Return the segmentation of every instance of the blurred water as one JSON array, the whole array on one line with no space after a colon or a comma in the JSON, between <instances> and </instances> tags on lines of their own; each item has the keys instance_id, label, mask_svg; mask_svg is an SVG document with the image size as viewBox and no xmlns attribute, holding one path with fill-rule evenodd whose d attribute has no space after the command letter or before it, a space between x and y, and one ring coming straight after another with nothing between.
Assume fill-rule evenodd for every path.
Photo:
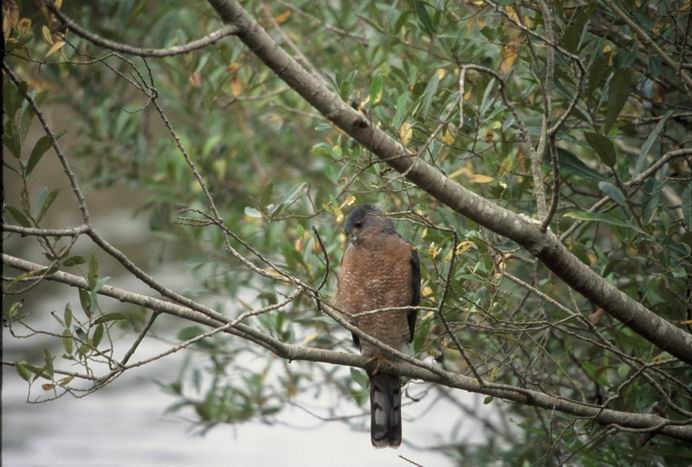
<instances>
[{"instance_id":1,"label":"blurred water","mask_svg":"<svg viewBox=\"0 0 692 467\"><path fill-rule=\"evenodd\" d=\"M339 421L324 423L298 407L289 407L278 416L283 424L268 425L255 421L235 426L222 425L202 436L191 433L193 415L190 410L168 415L163 412L177 399L162 391L153 380L170 381L176 378L183 355L179 353L149 365L129 371L114 383L86 398L76 399L68 395L55 401L41 404L26 404L27 386L12 368L3 368L2 419L2 452L3 466L134 466L138 465L205 466L227 465L238 466L265 465L299 466L324 465L408 465L398 455L403 455L423 465L452 465L448 459L437 453L417 450L404 446L398 450L374 450L370 445L368 433L355 431ZM404 438L420 447L446 442L439 433L449 433L460 415L459 410L447 402L440 402L422 417L404 423ZM321 390L318 397L307 393L298 398L297 404L325 414L324 408L339 403L335 395ZM485 435L474 420L465 420L461 435L471 441L481 441ZM4 359L16 359L27 342L8 339L5 333ZM159 340L146 340L138 356L147 356L166 349L169 345ZM48 298L43 310L57 308L73 297L56 294ZM428 406L422 403L404 408L404 416L416 416ZM349 414L360 413L360 408L342 403L338 413ZM468 395L467 402L476 397Z\"/></svg>"},{"instance_id":2,"label":"blurred water","mask_svg":"<svg viewBox=\"0 0 692 467\"><path fill-rule=\"evenodd\" d=\"M192 433L194 415L189 408L173 414L165 414L166 408L178 400L161 390L154 380L170 382L178 375L184 354L178 353L148 365L129 371L114 383L86 398L76 399L68 395L53 402L38 404L27 404L27 386L13 368L3 367L2 416L2 458L4 466L169 466L237 466L270 465L295 466L344 465L411 465L398 457L400 454L423 465L452 466L451 461L439 453L419 450L404 446L398 450L376 450L371 448L368 433L354 430L341 421L323 422L297 407L289 407L279 415L279 423L271 426L256 420L236 426L222 425L202 436ZM404 408L404 417L415 416L415 421L404 421L404 438L417 446L430 446L445 443L461 412L448 402L441 401L422 417L416 416L428 408L426 402ZM76 291L63 286L46 284L37 300L27 299L25 306L33 308L32 323L41 329L55 325L48 311L61 311L67 301L71 301L74 309L79 310ZM3 329L3 360L25 359L37 361L44 345L56 345L55 339L40 336L30 339L14 339ZM362 410L327 391L300 396L295 403L325 416L327 409L340 403L337 412L341 414L357 414ZM193 286L194 279L181 273L185 268L169 265L165 269L153 270L152 275L170 287L183 292ZM145 339L135 357L144 358L167 349L170 344L154 339ZM467 418L462 425L461 436L471 441L481 442L485 435L476 421ZM109 282L134 291L150 293L142 284L128 276L115 276ZM468 394L463 399L486 409L475 396ZM37 383L31 394L40 395L42 391ZM100 304L108 310L109 302L104 299ZM116 223L125 224L124 219L110 219ZM128 342L135 338L131 333L125 336Z\"/></svg>"},{"instance_id":3,"label":"blurred water","mask_svg":"<svg viewBox=\"0 0 692 467\"><path fill-rule=\"evenodd\" d=\"M370 447L369 433L353 430L341 421L323 422L297 407L289 407L278 415L280 423L270 426L259 421L217 427L203 436L192 433L194 415L189 408L173 414L165 414L166 408L178 400L160 390L153 380L172 381L177 377L183 354L175 354L152 364L129 371L114 383L86 398L76 399L68 395L55 401L41 404L27 404L27 386L13 368L3 367L2 394L2 465L7 466L262 466L266 465L295 466L362 466L409 465L399 454L425 466L452 465L451 461L441 454L404 445L398 450L376 450ZM131 214L146 197L127 187L117 186L87 193L97 230L161 282L183 294L194 287L195 279L170 263L153 269L149 257L156 254L156 241L150 237L144 217L132 219ZM426 402L404 407L404 439L418 446L430 446L448 442L450 434L460 418L465 418L455 438L479 442L487 436L478 422L465 416L452 403L441 401L428 410ZM48 312L53 310L61 312L67 300L78 310L77 292L64 286L44 284L26 298L25 306L33 310L33 319L40 326L55 324ZM15 339L3 328L3 359L39 361L43 346L58 344L49 338ZM356 414L362 410L352 404L348 404L328 391L319 391L319 397L303 393L296 403L323 414L326 408L339 404L338 414ZM68 187L64 187L47 219L47 226L62 227L79 224ZM30 240L13 238L3 244L4 252L45 264L39 248L30 245ZM101 274L114 276L108 283L133 291L155 295L141 283L104 262ZM54 177L60 170L53 158L45 157L31 176L37 186L61 184ZM141 358L165 350L169 345L160 340L146 339L135 356ZM496 415L491 407L480 404L477 396L457 391L460 399L490 417ZM77 254L94 250L89 240L80 240L74 248ZM18 189L5 183L9 202L16 198Z\"/></svg>"}]
</instances>

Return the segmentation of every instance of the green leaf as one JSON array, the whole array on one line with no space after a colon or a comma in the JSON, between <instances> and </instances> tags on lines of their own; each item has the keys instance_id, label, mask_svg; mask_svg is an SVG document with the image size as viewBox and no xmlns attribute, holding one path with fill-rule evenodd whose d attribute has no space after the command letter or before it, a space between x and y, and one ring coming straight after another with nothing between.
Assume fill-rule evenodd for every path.
<instances>
[{"instance_id":1,"label":"green leaf","mask_svg":"<svg viewBox=\"0 0 692 467\"><path fill-rule=\"evenodd\" d=\"M381 74L377 74L374 78L370 85L369 94L369 102L372 107L381 101L383 95L384 85L384 80Z\"/></svg>"},{"instance_id":2,"label":"green leaf","mask_svg":"<svg viewBox=\"0 0 692 467\"><path fill-rule=\"evenodd\" d=\"M595 133L586 132L584 134L588 143L595 151L599 156L602 162L603 162L610 167L614 167L616 160L616 156L614 147L611 141L608 137Z\"/></svg>"},{"instance_id":3,"label":"green leaf","mask_svg":"<svg viewBox=\"0 0 692 467\"><path fill-rule=\"evenodd\" d=\"M103 315L97 318L94 322L96 324L100 324L112 321L120 320L124 320L128 318L126 314L118 312L111 312Z\"/></svg>"},{"instance_id":4,"label":"green leaf","mask_svg":"<svg viewBox=\"0 0 692 467\"><path fill-rule=\"evenodd\" d=\"M95 255L91 255L89 263L89 268L87 276L88 285L91 290L95 289L98 277L98 263Z\"/></svg>"},{"instance_id":5,"label":"green leaf","mask_svg":"<svg viewBox=\"0 0 692 467\"><path fill-rule=\"evenodd\" d=\"M17 362L16 367L17 372L21 378L27 381L29 381L31 378L33 374L27 362L21 361L23 362Z\"/></svg>"},{"instance_id":6,"label":"green leaf","mask_svg":"<svg viewBox=\"0 0 692 467\"><path fill-rule=\"evenodd\" d=\"M32 225L28 218L27 218L23 212L16 208L12 206L6 206L6 208L9 213L21 226L26 227L31 227Z\"/></svg>"},{"instance_id":7,"label":"green leaf","mask_svg":"<svg viewBox=\"0 0 692 467\"><path fill-rule=\"evenodd\" d=\"M92 344L94 348L98 348L99 345L102 339L104 334L105 328L103 324L98 324L95 329L92 339Z\"/></svg>"},{"instance_id":8,"label":"green leaf","mask_svg":"<svg viewBox=\"0 0 692 467\"><path fill-rule=\"evenodd\" d=\"M42 219L46 213L57 197L60 191L59 189L54 189L49 192L45 189L39 194L38 205L38 214L36 218L36 222L39 223Z\"/></svg>"},{"instance_id":9,"label":"green leaf","mask_svg":"<svg viewBox=\"0 0 692 467\"><path fill-rule=\"evenodd\" d=\"M64 349L66 353L71 355L74 349L74 340L70 331L66 329L65 331L64 329L62 341Z\"/></svg>"},{"instance_id":10,"label":"green leaf","mask_svg":"<svg viewBox=\"0 0 692 467\"><path fill-rule=\"evenodd\" d=\"M392 30L393 34L397 34L401 29L412 12L409 10L404 10L399 16L396 21Z\"/></svg>"},{"instance_id":11,"label":"green leaf","mask_svg":"<svg viewBox=\"0 0 692 467\"><path fill-rule=\"evenodd\" d=\"M397 100L396 105L396 111L392 120L392 126L397 129L400 127L403 121L407 114L410 103L410 94L406 91L401 94Z\"/></svg>"},{"instance_id":12,"label":"green leaf","mask_svg":"<svg viewBox=\"0 0 692 467\"><path fill-rule=\"evenodd\" d=\"M92 313L92 302L91 297L88 291L83 289L79 289L79 295L80 303L85 314L90 318Z\"/></svg>"},{"instance_id":13,"label":"green leaf","mask_svg":"<svg viewBox=\"0 0 692 467\"><path fill-rule=\"evenodd\" d=\"M564 33L561 41L564 46L564 48L573 53L577 51L587 22L596 9L597 5L593 4L588 8L579 8L573 22L569 25Z\"/></svg>"},{"instance_id":14,"label":"green leaf","mask_svg":"<svg viewBox=\"0 0 692 467\"><path fill-rule=\"evenodd\" d=\"M50 354L48 350L44 347L44 365L42 373L44 374L41 376L47 377L47 379L52 379L54 374L53 362L55 357Z\"/></svg>"},{"instance_id":15,"label":"green leaf","mask_svg":"<svg viewBox=\"0 0 692 467\"><path fill-rule=\"evenodd\" d=\"M15 125L13 120L8 119L4 126L3 141L5 145L13 156L18 159L21 157L21 141L19 136Z\"/></svg>"},{"instance_id":16,"label":"green leaf","mask_svg":"<svg viewBox=\"0 0 692 467\"><path fill-rule=\"evenodd\" d=\"M65 327L69 329L71 327L72 321L73 316L70 303L67 303L64 310L64 314L63 318Z\"/></svg>"},{"instance_id":17,"label":"green leaf","mask_svg":"<svg viewBox=\"0 0 692 467\"><path fill-rule=\"evenodd\" d=\"M613 200L620 204L624 209L626 202L625 197L621 190L617 187L611 183L603 181L598 184L600 190Z\"/></svg>"},{"instance_id":18,"label":"green leaf","mask_svg":"<svg viewBox=\"0 0 692 467\"><path fill-rule=\"evenodd\" d=\"M435 28L427 10L425 2L419 0L415 0L414 5L415 12L417 16L419 27L425 32L431 35L435 33Z\"/></svg>"},{"instance_id":19,"label":"green leaf","mask_svg":"<svg viewBox=\"0 0 692 467\"><path fill-rule=\"evenodd\" d=\"M605 76L609 69L609 54L599 54L593 62L589 71L588 80L587 97L591 97Z\"/></svg>"},{"instance_id":20,"label":"green leaf","mask_svg":"<svg viewBox=\"0 0 692 467\"><path fill-rule=\"evenodd\" d=\"M204 330L200 326L191 326L181 329L178 334L177 338L182 341L186 341L190 339L194 338L204 333Z\"/></svg>"},{"instance_id":21,"label":"green leaf","mask_svg":"<svg viewBox=\"0 0 692 467\"><path fill-rule=\"evenodd\" d=\"M566 217L584 221L603 222L615 226L624 227L635 230L640 233L645 233L635 225L616 219L606 214L593 212L579 211L573 210L575 211L568 211L562 215Z\"/></svg>"},{"instance_id":22,"label":"green leaf","mask_svg":"<svg viewBox=\"0 0 692 467\"><path fill-rule=\"evenodd\" d=\"M564 149L558 148L558 156L560 168L560 172L564 174L570 174L596 181L605 181L609 179L602 175L597 171L589 167L585 164L574 154Z\"/></svg>"},{"instance_id":23,"label":"green leaf","mask_svg":"<svg viewBox=\"0 0 692 467\"><path fill-rule=\"evenodd\" d=\"M623 68L616 71L611 79L609 87L608 103L608 107L605 124L605 133L608 133L620 112L624 106L630 93L630 87L632 76L632 71L628 68Z\"/></svg>"},{"instance_id":24,"label":"green leaf","mask_svg":"<svg viewBox=\"0 0 692 467\"><path fill-rule=\"evenodd\" d=\"M641 173L646 157L662 130L668 118L672 115L673 111L671 110L664 115L650 134L641 149L635 166L633 176L635 176Z\"/></svg>"},{"instance_id":25,"label":"green leaf","mask_svg":"<svg viewBox=\"0 0 692 467\"><path fill-rule=\"evenodd\" d=\"M688 230L692 230L692 185L688 185L682 196L682 203L683 217L684 221L688 228Z\"/></svg>"},{"instance_id":26,"label":"green leaf","mask_svg":"<svg viewBox=\"0 0 692 467\"><path fill-rule=\"evenodd\" d=\"M43 156L47 150L51 148L52 137L49 135L45 135L38 140L33 149L29 158L26 168L26 173L27 177L31 173Z\"/></svg>"},{"instance_id":27,"label":"green leaf","mask_svg":"<svg viewBox=\"0 0 692 467\"><path fill-rule=\"evenodd\" d=\"M351 367L350 369L351 379L355 382L362 388L367 391L369 385L368 378L365 373L361 370Z\"/></svg>"},{"instance_id":28,"label":"green leaf","mask_svg":"<svg viewBox=\"0 0 692 467\"><path fill-rule=\"evenodd\" d=\"M490 404L493 401L494 397L492 396L486 396L483 401L483 404L486 405Z\"/></svg>"},{"instance_id":29,"label":"green leaf","mask_svg":"<svg viewBox=\"0 0 692 467\"><path fill-rule=\"evenodd\" d=\"M13 119L16 113L21 107L23 100L23 98L26 93L28 86L25 81L21 81L18 88L8 79L5 82L3 95L4 97L3 101L5 114L9 119Z\"/></svg>"},{"instance_id":30,"label":"green leaf","mask_svg":"<svg viewBox=\"0 0 692 467\"><path fill-rule=\"evenodd\" d=\"M6 316L9 321L12 321L17 315L19 311L23 306L23 301L19 301L14 303L7 309Z\"/></svg>"},{"instance_id":31,"label":"green leaf","mask_svg":"<svg viewBox=\"0 0 692 467\"><path fill-rule=\"evenodd\" d=\"M262 190L260 197L259 204L260 202L260 206L265 207L270 203L272 196L274 187L273 183L269 182Z\"/></svg>"},{"instance_id":32,"label":"green leaf","mask_svg":"<svg viewBox=\"0 0 692 467\"><path fill-rule=\"evenodd\" d=\"M70 267L78 265L83 264L87 261L86 260L85 258L81 256L72 256L65 259L62 263L62 265L66 267Z\"/></svg>"},{"instance_id":33,"label":"green leaf","mask_svg":"<svg viewBox=\"0 0 692 467\"><path fill-rule=\"evenodd\" d=\"M437 93L438 88L440 79L437 73L433 73L432 77L429 81L424 91L422 96L421 115L425 117L428 113L432 104L432 102L435 97Z\"/></svg>"}]
</instances>

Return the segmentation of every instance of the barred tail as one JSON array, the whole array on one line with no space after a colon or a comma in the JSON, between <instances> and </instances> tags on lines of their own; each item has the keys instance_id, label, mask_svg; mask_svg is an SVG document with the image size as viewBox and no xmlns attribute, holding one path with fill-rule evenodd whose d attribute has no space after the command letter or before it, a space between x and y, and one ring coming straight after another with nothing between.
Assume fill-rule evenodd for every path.
<instances>
[{"instance_id":1,"label":"barred tail","mask_svg":"<svg viewBox=\"0 0 692 467\"><path fill-rule=\"evenodd\" d=\"M400 377L393 375L379 373L370 376L371 427L371 441L373 446L379 448L388 446L396 448L401 444L402 436L401 413L401 396Z\"/></svg>"}]
</instances>

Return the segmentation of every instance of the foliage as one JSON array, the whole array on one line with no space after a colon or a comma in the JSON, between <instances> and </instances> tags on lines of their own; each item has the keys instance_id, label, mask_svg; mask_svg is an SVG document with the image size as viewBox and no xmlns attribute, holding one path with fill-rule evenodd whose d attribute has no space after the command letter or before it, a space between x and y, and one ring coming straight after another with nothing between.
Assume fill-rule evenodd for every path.
<instances>
[{"instance_id":1,"label":"foliage","mask_svg":"<svg viewBox=\"0 0 692 467\"><path fill-rule=\"evenodd\" d=\"M23 80L19 87L4 79L5 177L20 188L3 199L4 222L34 228L72 227L46 223L53 201L70 196L69 188L32 183L32 173L54 155L49 135L30 145L26 136L36 116L23 96L28 92L43 107L62 108L71 120L52 119L52 131L72 139L67 156L88 195L115 184L147 193L136 215L148 217L152 250L159 250L158 261L183 263L200 281L184 295L230 315L281 302L293 290L270 272L261 276L230 255L221 230L204 216L210 213L205 194L176 144L177 137L207 186L227 229L251 247L234 240L232 246L259 267L265 267L256 253L315 287L330 267L332 273L343 249L342 221L352 204L375 202L395 217L400 234L418 246L422 264L422 306L440 309L478 374L487 381L534 389L618 410L690 420L692 369L613 319L563 283L515 243L450 212L325 119L232 36L193 53L159 59L143 59L98 48L64 28L51 12L17 1L19 14L9 30L6 61ZM322 74L331 89L451 179L513 211L538 219L527 134L534 146L541 140L544 115L557 128L539 162L550 205L555 163L559 168L558 205L550 227L573 253L605 279L669 321L691 330L692 219L691 152L672 157L668 153L690 147L691 87L681 74L689 73L690 1L638 2L618 7L682 68L673 68L605 3L552 1L548 19L537 2L501 2L497 9L485 2L410 1L376 2L246 2L245 6L283 47ZM360 406L368 392L361 372L334 371L322 363L289 364L247 341L219 335L197 341L191 348L208 355L205 366L185 366L177 380L161 386L181 399L172 410L193 405L201 425L236 423L258 417L270 419L298 394L317 384L329 385ZM512 465L579 461L582 465L684 465L692 453L680 440L637 433L519 404L508 406L517 429L482 446L447 445L449 456L471 466L499 460ZM64 343L64 355L46 353L40 364L17 363L20 377L43 381L51 391L74 383L52 371L70 360L88 370L104 351L113 357L117 329L143 330L150 312L100 307L99 292L110 279L98 271L112 269L112 257L71 254L73 238L40 238L35 243L54 267L86 277L89 287L79 293L80 310L68 303L53 334ZM221 26L212 9L196 2L101 1L64 3L62 10L85 29L117 42L160 48L183 44ZM247 318L247 324L282 341L318 348L348 349L348 334L318 310L306 293L280 309ZM413 349L417 357L432 357L448 370L474 375L435 311L421 311ZM32 318L11 303L2 311L15 327ZM183 343L209 330L182 324L176 338ZM153 94L176 132L173 138L153 103ZM539 39L552 33L557 52ZM214 304L215 297L230 297L230 303ZM16 291L21 279L3 288ZM647 172L665 156L669 161ZM263 364L248 366L250 356Z\"/></svg>"}]
</instances>

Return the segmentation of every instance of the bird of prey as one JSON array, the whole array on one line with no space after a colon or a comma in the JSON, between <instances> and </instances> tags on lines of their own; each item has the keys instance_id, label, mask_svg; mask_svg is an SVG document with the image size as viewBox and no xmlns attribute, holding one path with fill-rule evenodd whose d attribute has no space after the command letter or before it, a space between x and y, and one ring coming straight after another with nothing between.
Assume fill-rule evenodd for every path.
<instances>
[{"instance_id":1,"label":"bird of prey","mask_svg":"<svg viewBox=\"0 0 692 467\"><path fill-rule=\"evenodd\" d=\"M368 335L400 351L407 352L409 344L413 338L418 311L404 308L418 305L420 300L420 267L417 252L413 246L398 235L391 220L375 206L364 204L353 209L344 225L348 241L338 275L337 305L349 318L352 323ZM382 372L377 364L369 370L371 414L371 442L374 447L398 447L401 443L401 389L399 376ZM375 361L382 358L392 360L381 349L353 334L354 343L360 348L361 354ZM378 311L368 314L363 312L399 306L397 310Z\"/></svg>"}]
</instances>

